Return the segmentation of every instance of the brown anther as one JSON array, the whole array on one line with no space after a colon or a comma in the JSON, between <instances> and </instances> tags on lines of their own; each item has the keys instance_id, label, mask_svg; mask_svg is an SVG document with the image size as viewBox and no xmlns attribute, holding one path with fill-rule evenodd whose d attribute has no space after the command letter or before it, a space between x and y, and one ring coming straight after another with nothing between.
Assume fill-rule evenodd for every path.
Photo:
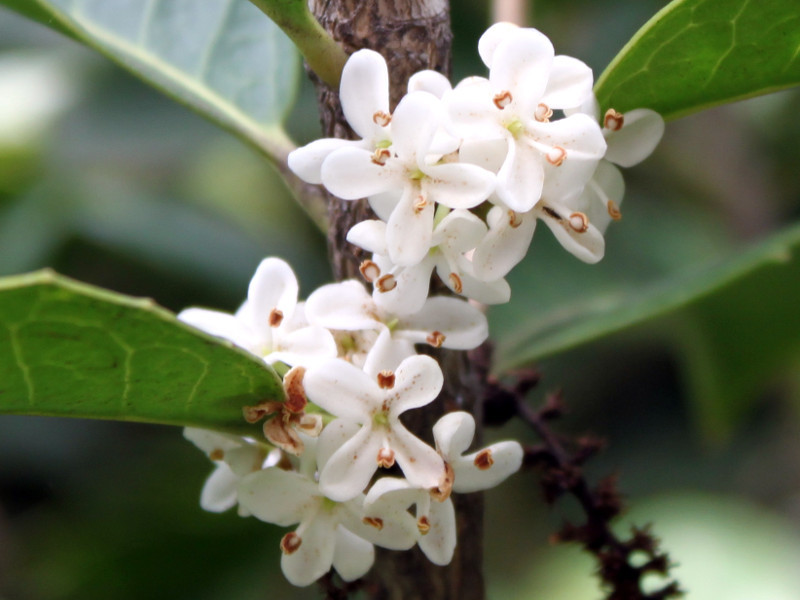
<instances>
[{"instance_id":1,"label":"brown anther","mask_svg":"<svg viewBox=\"0 0 800 600\"><path fill-rule=\"evenodd\" d=\"M493 101L497 108L502 110L511 103L512 99L512 94L508 91L504 91L494 96Z\"/></svg>"},{"instance_id":2,"label":"brown anther","mask_svg":"<svg viewBox=\"0 0 800 600\"><path fill-rule=\"evenodd\" d=\"M487 470L494 464L494 460L492 456L491 450L487 448L479 452L474 459L474 463L477 468L481 470Z\"/></svg>"},{"instance_id":3,"label":"brown anther","mask_svg":"<svg viewBox=\"0 0 800 600\"><path fill-rule=\"evenodd\" d=\"M377 279L380 275L380 269L376 263L370 260L363 260L359 266L359 270L362 275L366 281L371 283Z\"/></svg>"},{"instance_id":4,"label":"brown anther","mask_svg":"<svg viewBox=\"0 0 800 600\"><path fill-rule=\"evenodd\" d=\"M292 554L298 550L302 543L301 537L294 532L289 532L283 536L280 543L280 547L283 553L288 555Z\"/></svg>"},{"instance_id":5,"label":"brown anther","mask_svg":"<svg viewBox=\"0 0 800 600\"><path fill-rule=\"evenodd\" d=\"M442 332L438 331L434 331L426 337L426 341L433 347L437 348L441 347L446 338L446 336Z\"/></svg>"},{"instance_id":6,"label":"brown anther","mask_svg":"<svg viewBox=\"0 0 800 600\"><path fill-rule=\"evenodd\" d=\"M377 148L371 157L371 161L375 164L381 166L385 166L387 159L391 156L391 152L385 148Z\"/></svg>"},{"instance_id":7,"label":"brown anther","mask_svg":"<svg viewBox=\"0 0 800 600\"><path fill-rule=\"evenodd\" d=\"M394 289L398 285L395 278L392 274L388 274L379 278L376 283L376 286L379 292L384 293L388 292Z\"/></svg>"},{"instance_id":8,"label":"brown anther","mask_svg":"<svg viewBox=\"0 0 800 600\"><path fill-rule=\"evenodd\" d=\"M433 499L439 502L442 502L450 497L455 477L453 468L449 463L445 462L445 473L443 474L437 487L430 489L430 494Z\"/></svg>"},{"instance_id":9,"label":"brown anther","mask_svg":"<svg viewBox=\"0 0 800 600\"><path fill-rule=\"evenodd\" d=\"M557 167L562 165L565 160L567 156L567 151L563 148L558 146L554 146L545 156L547 161L552 165Z\"/></svg>"},{"instance_id":10,"label":"brown anther","mask_svg":"<svg viewBox=\"0 0 800 600\"><path fill-rule=\"evenodd\" d=\"M423 515L417 521L417 526L419 531L421 535L426 535L430 530L431 526L430 521L428 517Z\"/></svg>"},{"instance_id":11,"label":"brown anther","mask_svg":"<svg viewBox=\"0 0 800 600\"><path fill-rule=\"evenodd\" d=\"M283 402L266 401L254 406L243 406L243 418L249 423L255 423L270 414L280 411L283 407Z\"/></svg>"},{"instance_id":12,"label":"brown anther","mask_svg":"<svg viewBox=\"0 0 800 600\"><path fill-rule=\"evenodd\" d=\"M395 375L393 371L387 370L383 370L378 373L377 378L378 385L383 389L390 389L394 387L395 381Z\"/></svg>"},{"instance_id":13,"label":"brown anther","mask_svg":"<svg viewBox=\"0 0 800 600\"><path fill-rule=\"evenodd\" d=\"M622 214L616 204L613 200L608 200L607 207L608 213L613 220L619 220L622 218Z\"/></svg>"},{"instance_id":14,"label":"brown anther","mask_svg":"<svg viewBox=\"0 0 800 600\"><path fill-rule=\"evenodd\" d=\"M514 229L518 228L522 223L522 218L518 213L514 211L509 209L507 214L509 219L509 226Z\"/></svg>"},{"instance_id":15,"label":"brown anther","mask_svg":"<svg viewBox=\"0 0 800 600\"><path fill-rule=\"evenodd\" d=\"M415 214L418 214L422 212L428 204L427 200L424 196L420 195L413 204L413 209Z\"/></svg>"},{"instance_id":16,"label":"brown anther","mask_svg":"<svg viewBox=\"0 0 800 600\"><path fill-rule=\"evenodd\" d=\"M382 519L377 517L372 517L366 516L361 520L365 524L371 526L379 530L383 529L384 524Z\"/></svg>"},{"instance_id":17,"label":"brown anther","mask_svg":"<svg viewBox=\"0 0 800 600\"><path fill-rule=\"evenodd\" d=\"M449 275L449 279L453 290L457 293L461 293L463 289L463 284L461 279L459 275L452 271Z\"/></svg>"},{"instance_id":18,"label":"brown anther","mask_svg":"<svg viewBox=\"0 0 800 600\"><path fill-rule=\"evenodd\" d=\"M215 448L208 455L210 459L215 461L219 461L224 459L224 454L225 454L223 450L219 448Z\"/></svg>"},{"instance_id":19,"label":"brown anther","mask_svg":"<svg viewBox=\"0 0 800 600\"><path fill-rule=\"evenodd\" d=\"M612 108L610 108L605 112L603 123L605 128L609 129L611 131L618 131L624 126L624 115Z\"/></svg>"},{"instance_id":20,"label":"brown anther","mask_svg":"<svg viewBox=\"0 0 800 600\"><path fill-rule=\"evenodd\" d=\"M534 117L536 121L541 122L549 122L550 118L553 114L553 111L550 107L543 103L539 103L534 113Z\"/></svg>"},{"instance_id":21,"label":"brown anther","mask_svg":"<svg viewBox=\"0 0 800 600\"><path fill-rule=\"evenodd\" d=\"M589 222L588 217L583 213L579 212L575 212L570 215L568 221L569 225L575 232L579 233L583 233L587 231L589 226Z\"/></svg>"},{"instance_id":22,"label":"brown anther","mask_svg":"<svg viewBox=\"0 0 800 600\"><path fill-rule=\"evenodd\" d=\"M299 413L303 411L307 404L307 398L304 391L303 380L306 370L303 366L296 366L289 370L283 378L283 384L287 399L285 403L285 409L292 413Z\"/></svg>"},{"instance_id":23,"label":"brown anther","mask_svg":"<svg viewBox=\"0 0 800 600\"><path fill-rule=\"evenodd\" d=\"M276 308L275 308L270 311L268 318L268 323L270 327L278 327L282 322L284 317L283 312Z\"/></svg>"},{"instance_id":24,"label":"brown anther","mask_svg":"<svg viewBox=\"0 0 800 600\"><path fill-rule=\"evenodd\" d=\"M383 111L376 111L373 115L373 121L377 126L385 127L389 125L392 119L392 115L387 113Z\"/></svg>"},{"instance_id":25,"label":"brown anther","mask_svg":"<svg viewBox=\"0 0 800 600\"><path fill-rule=\"evenodd\" d=\"M379 466L383 468L391 468L395 463L395 455L394 451L389 448L382 448L378 451L377 458L377 462Z\"/></svg>"}]
</instances>

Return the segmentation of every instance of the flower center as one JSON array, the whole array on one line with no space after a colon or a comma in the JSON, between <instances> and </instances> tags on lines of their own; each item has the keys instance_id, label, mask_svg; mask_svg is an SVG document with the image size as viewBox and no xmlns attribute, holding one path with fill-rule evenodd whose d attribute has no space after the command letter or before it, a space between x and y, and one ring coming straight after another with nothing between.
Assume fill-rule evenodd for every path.
<instances>
[{"instance_id":1,"label":"flower center","mask_svg":"<svg viewBox=\"0 0 800 600\"><path fill-rule=\"evenodd\" d=\"M518 138L520 134L524 131L524 125L520 119L514 119L506 125L506 129L511 133L514 138Z\"/></svg>"}]
</instances>

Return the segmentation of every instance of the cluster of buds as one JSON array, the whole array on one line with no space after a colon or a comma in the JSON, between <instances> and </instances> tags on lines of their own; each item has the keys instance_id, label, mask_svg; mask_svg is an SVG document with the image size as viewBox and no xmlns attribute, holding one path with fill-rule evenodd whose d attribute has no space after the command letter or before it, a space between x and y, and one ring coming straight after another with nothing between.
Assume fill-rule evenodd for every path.
<instances>
[{"instance_id":1,"label":"cluster of buds","mask_svg":"<svg viewBox=\"0 0 800 600\"><path fill-rule=\"evenodd\" d=\"M345 117L362 140L321 139L289 154L289 166L307 182L321 184L342 199L367 198L378 219L360 222L349 231L348 240L373 254L360 271L373 288L371 295L357 279L324 286L299 303L297 280L291 268L279 258L265 258L250 283L246 301L234 315L194 307L179 314L183 321L233 342L266 361L283 376L285 399L245 408L244 416L250 423L264 419L264 441L190 429L184 434L218 464L201 493L201 506L213 512L237 507L240 514L294 529L281 538L282 568L289 582L306 586L334 568L346 582L363 576L374 562L374 545L403 551L417 545L434 564L449 564L456 545L455 512L449 495L488 489L520 468L523 452L517 441L500 442L468 454L475 432L475 419L463 410L446 414L432 427L433 447L405 428L399 416L435 401L443 386L443 373L435 359L416 352L419 345L460 350L475 349L488 338L488 323L479 305L507 302L511 292L504 277L526 254L537 220L545 220L563 246L584 261L595 262L603 256L605 226L618 215L624 185L614 163L627 167L648 155L662 134L663 122L653 111L607 112L601 125L595 117L591 70L576 59L555 55L550 41L538 31L498 23L481 36L479 51L490 77L470 77L454 87L440 74L425 70L411 77L408 93L390 114L389 75L384 58L368 49L355 52L344 67L340 95ZM428 295L433 271L453 292L467 299Z\"/></svg>"}]
</instances>

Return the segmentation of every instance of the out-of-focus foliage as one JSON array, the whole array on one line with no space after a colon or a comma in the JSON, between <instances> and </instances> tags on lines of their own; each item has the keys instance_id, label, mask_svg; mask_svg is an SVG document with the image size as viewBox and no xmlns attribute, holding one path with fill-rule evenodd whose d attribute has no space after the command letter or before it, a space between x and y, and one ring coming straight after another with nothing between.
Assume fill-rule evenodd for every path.
<instances>
[{"instance_id":1,"label":"out-of-focus foliage","mask_svg":"<svg viewBox=\"0 0 800 600\"><path fill-rule=\"evenodd\" d=\"M0 10L0 60L40 57L55 63L71 89L38 133L12 145L0 140L0 271L4 276L50 265L69 276L129 294L152 297L172 310L199 304L232 311L244 297L249 276L264 255L282 255L297 269L304 295L329 278L323 238L305 220L262 157L83 49ZM280 530L251 519L203 513L198 506L200 488L212 465L173 428L128 424L5 416L0 425L0 594L15 600L240 599L317 597L318 592L289 588L278 571ZM698 504L671 500L676 489L714 492L720 507L744 496L760 508L728 515L706 533L709 543L730 534L747 551L742 536L760 553L776 539L773 522L752 515L777 514L782 529L800 526L800 428L796 353L785 351L789 371L766 369L753 376L757 386L740 403L715 395L714 419L707 419L682 365L691 358L665 334L669 321L645 323L540 361L544 384L530 399L539 403L545 390L562 387L571 411L560 427L609 437L609 451L593 466L596 473L618 472L628 501L666 542L676 563L711 576L720 593L688 596L696 600L725 598L722 576L743 576L745 568L720 551L698 555L671 539L672 523L687 522ZM687 274L755 243L800 217L798 93L790 91L670 122L663 145L649 161L625 174L628 187L621 220L608 231L606 259L594 267L580 263L552 242L546 229L538 231L530 257L512 273L513 301L491 311L494 331L501 340L520 324L560 305ZM552 600L597 600L587 564L548 569L558 560L546 540L571 507L550 515L540 502L535 478L524 473L487 494L487 575L494 597ZM624 44L666 1L620 0L614 2L538 0L528 21L552 37L557 51L585 59L599 74ZM486 24L487 4L453 2L456 74L483 73L474 44ZM301 144L317 134L313 93L308 85L285 126ZM749 579L767 584L791 578L783 562L747 564ZM778 334L753 327L739 345L755 352ZM535 443L528 433L513 426L493 435ZM736 309L719 299L720 318ZM725 439L727 443L709 448L708 439ZM590 585L587 591L570 589L578 582Z\"/></svg>"},{"instance_id":2,"label":"out-of-focus foliage","mask_svg":"<svg viewBox=\"0 0 800 600\"><path fill-rule=\"evenodd\" d=\"M242 421L242 406L283 398L282 381L268 365L232 344L198 332L182 323L148 299L135 299L81 284L46 271L3 279L0 283L0 399L0 413L114 419L225 430L255 436L256 428Z\"/></svg>"},{"instance_id":3,"label":"out-of-focus foliage","mask_svg":"<svg viewBox=\"0 0 800 600\"><path fill-rule=\"evenodd\" d=\"M39 0L36 10L25 8L21 11L46 25L68 30L73 36L108 56L149 83L252 143L271 157L281 157L287 153L288 142L280 125L293 103L299 76L299 62L294 45L269 19L265 19L248 0L197 0L178 2L133 2L109 0L82 2L71 0ZM22 10L17 0L8 0L10 8Z\"/></svg>"}]
</instances>

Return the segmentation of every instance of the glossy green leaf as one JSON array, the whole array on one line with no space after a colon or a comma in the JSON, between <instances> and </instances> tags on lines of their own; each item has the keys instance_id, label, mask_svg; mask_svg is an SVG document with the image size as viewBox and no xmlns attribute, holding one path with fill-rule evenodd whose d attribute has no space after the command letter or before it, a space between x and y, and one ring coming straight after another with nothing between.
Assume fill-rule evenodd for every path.
<instances>
[{"instance_id":1,"label":"glossy green leaf","mask_svg":"<svg viewBox=\"0 0 800 600\"><path fill-rule=\"evenodd\" d=\"M30 19L52 28L64 34L72 37L72 33L55 20L52 15L33 0L0 0L0 5L4 6Z\"/></svg>"},{"instance_id":2,"label":"glossy green leaf","mask_svg":"<svg viewBox=\"0 0 800 600\"><path fill-rule=\"evenodd\" d=\"M280 124L292 106L299 81L300 63L293 43L248 0L37 0L38 4L49 16L83 42L95 48L149 83L250 142L274 159L281 159L292 148ZM0 0L4 4L14 0Z\"/></svg>"},{"instance_id":3,"label":"glossy green leaf","mask_svg":"<svg viewBox=\"0 0 800 600\"><path fill-rule=\"evenodd\" d=\"M598 80L595 90L602 109L612 107L622 112L639 107L652 108L669 120L709 107L786 88L800 83L800 11L796 0L674 0L652 18L619 53Z\"/></svg>"},{"instance_id":4,"label":"glossy green leaf","mask_svg":"<svg viewBox=\"0 0 800 600\"><path fill-rule=\"evenodd\" d=\"M134 299L82 284L45 271L0 280L0 413L125 420L254 433L257 429L242 420L242 407L268 399L279 399L283 393L281 383L274 371L256 358L227 342L205 335L187 326L148 299Z\"/></svg>"}]
</instances>

